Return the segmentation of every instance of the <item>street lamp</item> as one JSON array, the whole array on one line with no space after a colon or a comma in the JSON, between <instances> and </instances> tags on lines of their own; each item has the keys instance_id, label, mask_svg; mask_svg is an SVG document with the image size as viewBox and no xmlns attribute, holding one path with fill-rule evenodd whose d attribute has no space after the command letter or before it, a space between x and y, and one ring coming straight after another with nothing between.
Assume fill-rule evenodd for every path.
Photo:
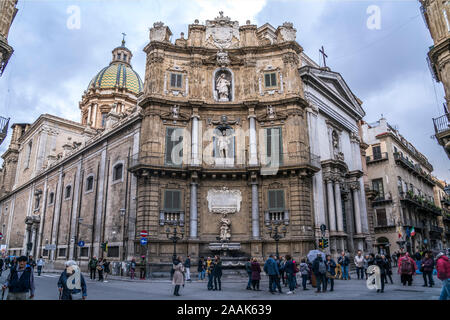
<instances>
[{"instance_id":1,"label":"street lamp","mask_svg":"<svg viewBox=\"0 0 450 320\"><path fill-rule=\"evenodd\" d=\"M184 228L182 227L180 227L180 232L177 231L177 227L178 225L177 221L172 221L174 222L169 222L166 224L174 226L173 227L173 232L170 227L169 225L166 229L166 234L168 239L172 241L174 245L173 256L173 260L175 260L177 256L176 255L176 245L177 241L182 239L184 235Z\"/></svg>"},{"instance_id":2,"label":"street lamp","mask_svg":"<svg viewBox=\"0 0 450 320\"><path fill-rule=\"evenodd\" d=\"M287 230L286 226L282 226L284 227L281 229L282 234L279 233L278 228L281 223L282 222L276 221L271 223L273 224L271 226L268 226L269 236L276 241L276 255L278 260L279 258L278 241L286 237Z\"/></svg>"}]
</instances>

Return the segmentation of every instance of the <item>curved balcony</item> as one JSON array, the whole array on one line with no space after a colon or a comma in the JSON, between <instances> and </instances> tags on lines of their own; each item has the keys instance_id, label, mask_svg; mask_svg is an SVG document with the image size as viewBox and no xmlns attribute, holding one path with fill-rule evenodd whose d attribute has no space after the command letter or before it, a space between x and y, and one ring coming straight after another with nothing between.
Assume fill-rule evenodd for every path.
<instances>
[{"instance_id":1,"label":"curved balcony","mask_svg":"<svg viewBox=\"0 0 450 320\"><path fill-rule=\"evenodd\" d=\"M437 207L433 204L424 200L420 197L416 195L414 195L409 192L406 193L402 192L400 194L400 201L417 208L418 210L438 216L442 215L441 209Z\"/></svg>"}]
</instances>

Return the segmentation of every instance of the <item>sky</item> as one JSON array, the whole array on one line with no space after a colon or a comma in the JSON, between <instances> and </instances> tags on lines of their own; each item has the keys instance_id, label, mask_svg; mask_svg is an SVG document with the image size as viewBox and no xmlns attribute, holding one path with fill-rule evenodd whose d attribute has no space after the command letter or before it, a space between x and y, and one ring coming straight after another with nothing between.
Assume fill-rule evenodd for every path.
<instances>
[{"instance_id":1,"label":"sky","mask_svg":"<svg viewBox=\"0 0 450 320\"><path fill-rule=\"evenodd\" d=\"M133 53L132 66L144 80L146 56L142 49L149 43L149 29L154 22L161 21L168 25L173 33L172 41L180 37L181 32L187 33L188 25L199 19L201 23L215 18L219 11L224 11L224 15L243 24L248 20L260 26L267 22L276 27L287 21L292 22L297 30L297 41L304 49L306 54L319 63L319 48L324 47L328 56L327 64L332 70L340 73L356 96L363 101L363 107L366 113L365 121L372 123L384 116L390 124L397 127L402 135L427 157L434 168L433 175L450 182L450 162L443 149L433 137L434 131L432 119L443 114L444 91L441 84L433 80L426 61L427 52L433 42L420 12L420 3L416 0L181 0L19 0L18 7L19 11L12 25L8 39L15 51L0 81L0 115L11 118L11 123L33 123L43 112L80 122L80 112L78 104L91 79L110 62L112 49L120 45L123 31L126 35L126 45ZM8 148L10 134L0 147L0 154Z\"/></svg>"}]
</instances>

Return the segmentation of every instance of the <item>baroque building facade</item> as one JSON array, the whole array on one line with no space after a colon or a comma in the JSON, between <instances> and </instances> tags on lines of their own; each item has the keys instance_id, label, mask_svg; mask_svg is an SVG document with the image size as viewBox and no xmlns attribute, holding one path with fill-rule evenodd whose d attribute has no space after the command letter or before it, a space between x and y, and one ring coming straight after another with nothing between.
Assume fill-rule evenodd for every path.
<instances>
[{"instance_id":1,"label":"baroque building facade","mask_svg":"<svg viewBox=\"0 0 450 320\"><path fill-rule=\"evenodd\" d=\"M442 248L442 231L439 227L439 218L442 214L440 208L436 206L434 192L435 182L431 174L433 167L423 155L393 127L387 123L386 119L382 118L374 124L363 123L362 128L364 141L370 146L366 149L366 160L368 176L372 189L376 194L371 202L374 209L374 228L376 240L375 244L379 252L387 252L391 254L402 248L410 252L415 252L424 248L437 250Z\"/></svg>"},{"instance_id":2,"label":"baroque building facade","mask_svg":"<svg viewBox=\"0 0 450 320\"><path fill-rule=\"evenodd\" d=\"M362 158L365 147L358 126L364 114L360 100L353 95L340 74L320 67L307 57L296 40L296 31L290 22L275 28L267 23L259 27L248 22L242 26L221 14L213 20L189 25L187 39L183 34L172 43L170 28L158 21L150 30L150 41L144 50L147 57L144 83L130 65L132 54L123 44L113 50L111 63L92 79L80 102L81 121L78 123L43 114L34 124L14 124L11 146L3 156L0 210L5 237L1 242L10 254L31 253L44 256L60 267L66 259L78 259L84 267L89 257L104 255L114 261L124 261L144 254L156 266L169 265L174 249L171 237L174 226L178 235L177 252L194 257L216 253L227 255L229 265L237 264L249 256L264 258L277 251L299 257L316 248L322 223L326 226L326 236L330 238L330 252L336 256L340 250L371 250L372 239L365 195ZM140 231L149 233L147 245L140 245ZM275 232L283 235L281 240L274 241ZM105 253L100 246L107 241L108 249Z\"/></svg>"},{"instance_id":3,"label":"baroque building facade","mask_svg":"<svg viewBox=\"0 0 450 320\"><path fill-rule=\"evenodd\" d=\"M18 9L16 8L18 0L5 0L0 2L0 76L1 76L14 50L8 43L8 36L10 28L15 17L17 13Z\"/></svg>"}]
</instances>

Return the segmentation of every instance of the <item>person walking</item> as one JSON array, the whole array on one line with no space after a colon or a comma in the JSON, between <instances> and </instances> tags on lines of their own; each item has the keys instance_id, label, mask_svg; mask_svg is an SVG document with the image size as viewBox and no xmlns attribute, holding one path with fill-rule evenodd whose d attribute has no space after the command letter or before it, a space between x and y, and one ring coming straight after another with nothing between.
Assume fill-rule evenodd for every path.
<instances>
[{"instance_id":1,"label":"person walking","mask_svg":"<svg viewBox=\"0 0 450 320\"><path fill-rule=\"evenodd\" d=\"M386 285L388 283L387 279L388 277L390 281L392 285L393 284L392 275L392 265L390 259L388 259L385 255L381 255L381 257L385 262L386 266L386 274L385 281Z\"/></svg>"},{"instance_id":2,"label":"person walking","mask_svg":"<svg viewBox=\"0 0 450 320\"><path fill-rule=\"evenodd\" d=\"M81 272L79 267L75 261L70 260L65 263L66 268L61 274L58 281L57 285L60 293L60 300L85 300L87 296L87 288L85 280L83 275ZM81 295L81 297L77 296Z\"/></svg>"},{"instance_id":3,"label":"person walking","mask_svg":"<svg viewBox=\"0 0 450 320\"><path fill-rule=\"evenodd\" d=\"M221 287L222 267L222 262L219 256L217 254L215 257L213 273L214 289L213 288L214 291L218 290L221 291Z\"/></svg>"},{"instance_id":4,"label":"person walking","mask_svg":"<svg viewBox=\"0 0 450 320\"><path fill-rule=\"evenodd\" d=\"M295 265L291 256L290 255L286 255L286 261L284 265L284 270L286 274L289 287L289 292L288 290L287 294L291 294L295 293L295 280L294 282L295 277L294 272L295 274Z\"/></svg>"},{"instance_id":5,"label":"person walking","mask_svg":"<svg viewBox=\"0 0 450 320\"><path fill-rule=\"evenodd\" d=\"M437 276L442 282L442 289L440 295L439 300L450 300L450 262L447 256L442 252L440 252L436 257L436 264Z\"/></svg>"},{"instance_id":6,"label":"person walking","mask_svg":"<svg viewBox=\"0 0 450 320\"><path fill-rule=\"evenodd\" d=\"M429 287L432 287L434 284L433 278L433 274L434 264L435 266L434 260L430 252L426 252L421 265L421 271L423 275L424 283L423 287L427 287L429 283ZM429 281L427 285L427 277Z\"/></svg>"},{"instance_id":7,"label":"person walking","mask_svg":"<svg viewBox=\"0 0 450 320\"><path fill-rule=\"evenodd\" d=\"M310 269L307 263L305 258L302 258L301 261L299 268L299 271L301 275L302 279L302 284L303 290L309 290L306 286L310 271Z\"/></svg>"},{"instance_id":8,"label":"person walking","mask_svg":"<svg viewBox=\"0 0 450 320\"><path fill-rule=\"evenodd\" d=\"M104 265L103 258L99 258L97 264L97 269L99 277L98 281L103 282L104 278L103 276L104 270Z\"/></svg>"},{"instance_id":9,"label":"person walking","mask_svg":"<svg viewBox=\"0 0 450 320\"><path fill-rule=\"evenodd\" d=\"M392 255L392 260L394 263L394 267L397 267L397 259L398 261L397 251L395 251Z\"/></svg>"},{"instance_id":10,"label":"person walking","mask_svg":"<svg viewBox=\"0 0 450 320\"><path fill-rule=\"evenodd\" d=\"M252 286L253 290L258 291L260 291L260 282L261 278L260 274L261 272L261 268L259 263L256 258L253 258L253 260L250 267L251 269L251 276Z\"/></svg>"},{"instance_id":11,"label":"person walking","mask_svg":"<svg viewBox=\"0 0 450 320\"><path fill-rule=\"evenodd\" d=\"M34 260L32 255L29 255L28 260L28 264L32 269L34 273L34 268L36 265L36 264L35 260Z\"/></svg>"},{"instance_id":12,"label":"person walking","mask_svg":"<svg viewBox=\"0 0 450 320\"><path fill-rule=\"evenodd\" d=\"M130 266L130 276L133 281L135 276L136 265L137 265L135 260L134 257L131 261Z\"/></svg>"},{"instance_id":13,"label":"person walking","mask_svg":"<svg viewBox=\"0 0 450 320\"><path fill-rule=\"evenodd\" d=\"M206 266L207 273L208 277L208 282L207 286L208 290L212 290L213 288L213 277L214 263L210 257L207 257Z\"/></svg>"},{"instance_id":14,"label":"person walking","mask_svg":"<svg viewBox=\"0 0 450 320\"><path fill-rule=\"evenodd\" d=\"M37 262L37 266L38 276L40 276L43 268L45 264L45 262L42 256L40 256L39 260Z\"/></svg>"},{"instance_id":15,"label":"person walking","mask_svg":"<svg viewBox=\"0 0 450 320\"><path fill-rule=\"evenodd\" d=\"M328 254L327 256L326 254L326 259L325 263L326 267L326 273L325 286L324 291L326 291L328 282L330 282L330 292L334 291L334 281L336 273L335 274L336 262L330 257L332 256Z\"/></svg>"},{"instance_id":16,"label":"person walking","mask_svg":"<svg viewBox=\"0 0 450 320\"><path fill-rule=\"evenodd\" d=\"M364 270L364 258L361 251L359 249L357 253L357 254L354 258L354 263L356 267L356 271L358 280L363 280L364 278L363 272Z\"/></svg>"},{"instance_id":17,"label":"person walking","mask_svg":"<svg viewBox=\"0 0 450 320\"><path fill-rule=\"evenodd\" d=\"M20 256L17 260L17 265L11 268L7 279L2 288L2 290L6 290L8 288L7 300L27 300L27 294L29 291L29 299L33 299L35 292L34 278L32 268L27 263L27 256Z\"/></svg>"},{"instance_id":18,"label":"person walking","mask_svg":"<svg viewBox=\"0 0 450 320\"><path fill-rule=\"evenodd\" d=\"M172 269L173 267L174 272L172 280L172 284L175 285L174 290L174 295L176 296L180 296L179 291L181 285L184 285L184 274L185 270L183 264L182 262L181 264L181 257L177 257L177 258L173 260L173 264Z\"/></svg>"},{"instance_id":19,"label":"person walking","mask_svg":"<svg viewBox=\"0 0 450 320\"><path fill-rule=\"evenodd\" d=\"M342 270L342 276L343 280L349 280L349 277L348 270L350 262L348 257L346 256L345 251L342 251L341 253L341 257L339 257L338 262L341 266Z\"/></svg>"},{"instance_id":20,"label":"person walking","mask_svg":"<svg viewBox=\"0 0 450 320\"><path fill-rule=\"evenodd\" d=\"M190 271L191 263L190 256L188 255L184 263L185 273L186 277L186 281L192 282L191 281L190 275Z\"/></svg>"},{"instance_id":21,"label":"person walking","mask_svg":"<svg viewBox=\"0 0 450 320\"><path fill-rule=\"evenodd\" d=\"M0 256L0 276L1 278L4 266L4 261Z\"/></svg>"},{"instance_id":22,"label":"person walking","mask_svg":"<svg viewBox=\"0 0 450 320\"><path fill-rule=\"evenodd\" d=\"M288 286L288 282L286 278L285 267L285 265L287 261L285 257L284 256L280 256L282 257L277 258L277 261L280 273L280 277L282 284L286 287Z\"/></svg>"},{"instance_id":23,"label":"person walking","mask_svg":"<svg viewBox=\"0 0 450 320\"><path fill-rule=\"evenodd\" d=\"M269 258L266 261L263 268L265 273L270 276L269 277L269 290L273 295L275 292L275 287L278 288L279 293L282 293L282 291L279 278L280 274L279 268L277 263L274 258L274 254L270 254Z\"/></svg>"},{"instance_id":24,"label":"person walking","mask_svg":"<svg viewBox=\"0 0 450 320\"><path fill-rule=\"evenodd\" d=\"M89 264L88 262L90 273L90 278L91 280L95 280L96 278L97 265L98 261L95 255L94 257L90 259Z\"/></svg>"},{"instance_id":25,"label":"person walking","mask_svg":"<svg viewBox=\"0 0 450 320\"><path fill-rule=\"evenodd\" d=\"M380 254L377 254L375 258L375 265L379 267L380 271L381 281L381 292L380 289L377 289L377 293L379 292L383 293L384 291L385 284L386 280L386 271L387 267L385 259L384 260Z\"/></svg>"},{"instance_id":26,"label":"person walking","mask_svg":"<svg viewBox=\"0 0 450 320\"><path fill-rule=\"evenodd\" d=\"M106 260L108 259L103 259L103 278L104 278L103 282L108 282L107 279L108 276L111 271L110 266L110 262Z\"/></svg>"},{"instance_id":27,"label":"person walking","mask_svg":"<svg viewBox=\"0 0 450 320\"><path fill-rule=\"evenodd\" d=\"M251 257L250 257L248 261L246 262L245 267L248 277L247 290L252 290L252 263L253 261Z\"/></svg>"},{"instance_id":28,"label":"person walking","mask_svg":"<svg viewBox=\"0 0 450 320\"><path fill-rule=\"evenodd\" d=\"M412 277L415 272L417 269L417 267L413 259L410 257L408 252L406 252L403 257L400 258L398 264L398 272L401 276L401 281L404 287L408 282L408 286L412 286L413 279Z\"/></svg>"},{"instance_id":29,"label":"person walking","mask_svg":"<svg viewBox=\"0 0 450 320\"><path fill-rule=\"evenodd\" d=\"M146 269L147 263L145 255L142 255L141 258L140 265L139 263L140 271L140 280L145 280L146 276Z\"/></svg>"},{"instance_id":30,"label":"person walking","mask_svg":"<svg viewBox=\"0 0 450 320\"><path fill-rule=\"evenodd\" d=\"M363 264L364 272L366 281L368 278L367 270L369 266L368 262L369 260L369 256L367 253L364 257Z\"/></svg>"},{"instance_id":31,"label":"person walking","mask_svg":"<svg viewBox=\"0 0 450 320\"><path fill-rule=\"evenodd\" d=\"M318 254L316 259L314 260L312 268L314 274L316 278L316 285L317 289L316 292L321 292L321 286L322 284L322 289L324 293L326 290L326 266L321 255L319 254Z\"/></svg>"},{"instance_id":32,"label":"person walking","mask_svg":"<svg viewBox=\"0 0 450 320\"><path fill-rule=\"evenodd\" d=\"M205 278L205 265L204 258L203 256L199 258L197 270L198 272L198 280L201 281Z\"/></svg>"}]
</instances>

